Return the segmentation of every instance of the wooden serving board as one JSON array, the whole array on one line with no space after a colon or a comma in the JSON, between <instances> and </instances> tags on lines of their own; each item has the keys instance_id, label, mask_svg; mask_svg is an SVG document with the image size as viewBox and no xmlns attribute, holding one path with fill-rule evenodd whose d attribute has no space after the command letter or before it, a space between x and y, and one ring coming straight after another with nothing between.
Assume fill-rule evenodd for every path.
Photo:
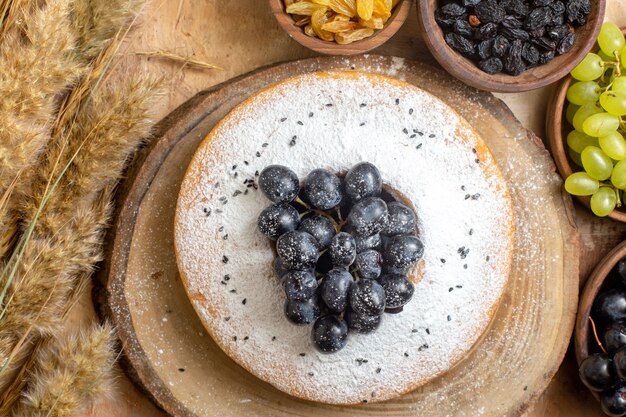
<instances>
[{"instance_id":1,"label":"wooden serving board","mask_svg":"<svg viewBox=\"0 0 626 417\"><path fill-rule=\"evenodd\" d=\"M490 94L474 90L455 81L448 75L427 65L398 58L368 55L349 58L315 58L283 64L259 70L199 94L175 111L160 124L153 142L139 154L121 188L106 259L95 294L101 313L117 326L123 349L125 369L156 403L173 416L352 416L361 415L384 416L495 416L523 414L545 389L556 372L568 346L575 316L578 292L579 246L570 198L562 193L560 180L549 155L538 138L522 126L503 103ZM253 93L284 78L312 71L331 69L356 69L377 72L403 79L436 95L467 119L489 145L505 176L514 202L516 233L516 246L510 283L490 328L468 357L451 371L416 391L392 401L355 407L324 406L297 400L256 379L230 360L208 336L187 299L179 279L173 251L173 220L177 193L187 165L198 144L216 123L234 106Z\"/></svg>"}]
</instances>

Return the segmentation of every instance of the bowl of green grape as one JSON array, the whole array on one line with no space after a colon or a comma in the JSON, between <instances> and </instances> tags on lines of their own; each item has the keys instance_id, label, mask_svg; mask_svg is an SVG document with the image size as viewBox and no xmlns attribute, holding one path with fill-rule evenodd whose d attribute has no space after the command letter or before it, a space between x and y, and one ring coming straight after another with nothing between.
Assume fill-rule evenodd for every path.
<instances>
[{"instance_id":1,"label":"bowl of green grape","mask_svg":"<svg viewBox=\"0 0 626 417\"><path fill-rule=\"evenodd\" d=\"M557 87L548 108L546 127L550 148L558 169L565 182L565 190L589 208L597 216L626 222L625 198L626 184L626 47L625 32L611 22L605 22L600 31L595 49L584 58Z\"/></svg>"}]
</instances>

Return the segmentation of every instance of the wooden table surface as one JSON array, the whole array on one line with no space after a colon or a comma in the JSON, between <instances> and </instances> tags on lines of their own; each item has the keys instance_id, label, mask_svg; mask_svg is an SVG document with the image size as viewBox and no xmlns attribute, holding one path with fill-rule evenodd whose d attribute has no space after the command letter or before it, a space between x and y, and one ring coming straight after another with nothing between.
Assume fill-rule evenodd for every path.
<instances>
[{"instance_id":1,"label":"wooden table surface","mask_svg":"<svg viewBox=\"0 0 626 417\"><path fill-rule=\"evenodd\" d=\"M156 111L159 119L198 92L256 68L278 62L312 56L313 54L289 38L276 22L265 0L149 0L143 11L140 25L129 37L128 43L121 49L125 59L114 69L121 75L128 70L140 70L164 79L165 92ZM602 417L598 404L578 380L573 350L570 349L563 364L548 389L527 416L536 417ZM581 239L581 285L598 260L615 245L626 238L626 224L594 218L581 207L577 207L577 222ZM119 389L116 395L94 406L87 414L91 416L141 417L164 416L119 370ZM553 87L549 87L530 92L514 94L497 94L512 110L525 126L544 138L545 108ZM432 58L418 35L415 5L409 18L395 37L373 52L432 62ZM169 52L190 57L220 66L224 70L201 70L188 67L183 64L137 54L137 52ZM67 326L75 328L97 320L89 293L77 307ZM606 17L621 26L626 25L626 0L608 0ZM550 349L550 346L537 346L537 349Z\"/></svg>"}]
</instances>

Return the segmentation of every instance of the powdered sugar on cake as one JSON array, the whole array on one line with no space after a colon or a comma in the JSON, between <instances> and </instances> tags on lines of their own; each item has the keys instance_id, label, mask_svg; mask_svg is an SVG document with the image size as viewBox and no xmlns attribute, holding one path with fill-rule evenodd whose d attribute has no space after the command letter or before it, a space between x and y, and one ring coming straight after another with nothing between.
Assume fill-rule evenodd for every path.
<instances>
[{"instance_id":1,"label":"powdered sugar on cake","mask_svg":"<svg viewBox=\"0 0 626 417\"><path fill-rule=\"evenodd\" d=\"M353 403L385 400L416 387L444 372L464 357L487 327L508 278L512 246L512 211L504 183L489 151L465 121L442 102L412 85L378 75L339 72L298 76L262 92L233 110L203 142L191 163L181 189L176 217L176 249L179 268L194 306L211 335L227 354L256 376L293 395L315 401L333 403ZM311 326L299 327L288 322L283 313L285 297L272 268L273 254L269 241L255 228L258 215L269 203L255 185L258 174L268 164L288 165L302 179L313 169L321 167L342 173L360 161L370 161L380 169L384 181L407 197L416 209L420 237L425 247L422 281L416 285L414 297L400 314L384 314L380 329L369 335L350 334L346 348L329 356L316 352L310 339Z\"/></svg>"}]
</instances>

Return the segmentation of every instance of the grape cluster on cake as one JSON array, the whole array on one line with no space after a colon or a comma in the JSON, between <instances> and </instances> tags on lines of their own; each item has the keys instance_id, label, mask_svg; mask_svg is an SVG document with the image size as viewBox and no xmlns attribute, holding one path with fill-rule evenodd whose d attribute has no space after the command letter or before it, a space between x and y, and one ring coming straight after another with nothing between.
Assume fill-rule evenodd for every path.
<instances>
[{"instance_id":1,"label":"grape cluster on cake","mask_svg":"<svg viewBox=\"0 0 626 417\"><path fill-rule=\"evenodd\" d=\"M409 270L423 257L423 245L416 235L417 219L413 210L383 191L381 173L372 163L362 162L351 168L343 178L325 169L315 169L308 174L302 187L296 174L288 168L280 165L267 166L260 174L258 183L261 190L274 204L263 210L258 219L258 228L268 238L276 241L276 258L274 268L286 294L285 315L293 324L306 325L313 323L312 338L315 345L322 352L336 352L346 345L349 331L368 334L378 327L384 312L399 313L412 297L415 289L408 275Z\"/></svg>"},{"instance_id":2,"label":"grape cluster on cake","mask_svg":"<svg viewBox=\"0 0 626 417\"><path fill-rule=\"evenodd\" d=\"M596 299L593 306L594 324L594 334L597 328L601 336L598 345L604 352L591 354L581 364L579 370L580 378L589 389L600 393L601 405L604 412L610 416L626 416L626 277L626 259L622 259L611 273L622 283L601 293Z\"/></svg>"}]
</instances>

